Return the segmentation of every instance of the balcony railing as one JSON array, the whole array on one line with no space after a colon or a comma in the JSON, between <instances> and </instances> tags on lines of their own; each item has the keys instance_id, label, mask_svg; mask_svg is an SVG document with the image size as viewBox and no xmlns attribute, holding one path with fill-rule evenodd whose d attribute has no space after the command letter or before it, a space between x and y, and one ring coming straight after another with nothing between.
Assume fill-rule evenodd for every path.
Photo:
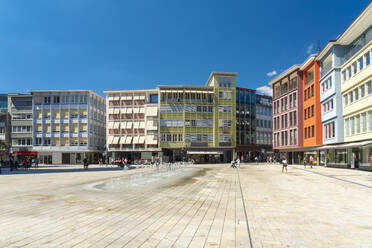
<instances>
[{"instance_id":1,"label":"balcony railing","mask_svg":"<svg viewBox=\"0 0 372 248\"><path fill-rule=\"evenodd\" d=\"M332 64L330 64L332 63L328 64L324 67L322 69L320 73L320 78L321 78L329 72L332 68Z\"/></svg>"}]
</instances>

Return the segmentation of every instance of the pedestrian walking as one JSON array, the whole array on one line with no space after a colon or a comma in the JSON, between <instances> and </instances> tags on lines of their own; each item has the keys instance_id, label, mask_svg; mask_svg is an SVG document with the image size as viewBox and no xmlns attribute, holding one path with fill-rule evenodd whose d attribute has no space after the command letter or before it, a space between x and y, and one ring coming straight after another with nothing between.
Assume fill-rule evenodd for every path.
<instances>
[{"instance_id":1,"label":"pedestrian walking","mask_svg":"<svg viewBox=\"0 0 372 248\"><path fill-rule=\"evenodd\" d=\"M305 157L304 156L303 162L304 168L306 168L307 162L306 160L308 159Z\"/></svg>"},{"instance_id":2,"label":"pedestrian walking","mask_svg":"<svg viewBox=\"0 0 372 248\"><path fill-rule=\"evenodd\" d=\"M288 163L285 157L284 158L282 161L282 173L284 173L284 169L285 170L287 174L287 169Z\"/></svg>"},{"instance_id":3,"label":"pedestrian walking","mask_svg":"<svg viewBox=\"0 0 372 248\"><path fill-rule=\"evenodd\" d=\"M236 163L238 168L240 168L240 160L241 159L237 158Z\"/></svg>"},{"instance_id":4,"label":"pedestrian walking","mask_svg":"<svg viewBox=\"0 0 372 248\"><path fill-rule=\"evenodd\" d=\"M310 167L313 168L313 164L314 160L313 156L311 155L309 159L310 161Z\"/></svg>"},{"instance_id":5,"label":"pedestrian walking","mask_svg":"<svg viewBox=\"0 0 372 248\"><path fill-rule=\"evenodd\" d=\"M39 163L39 159L37 157L35 160L35 168L38 168Z\"/></svg>"}]
</instances>

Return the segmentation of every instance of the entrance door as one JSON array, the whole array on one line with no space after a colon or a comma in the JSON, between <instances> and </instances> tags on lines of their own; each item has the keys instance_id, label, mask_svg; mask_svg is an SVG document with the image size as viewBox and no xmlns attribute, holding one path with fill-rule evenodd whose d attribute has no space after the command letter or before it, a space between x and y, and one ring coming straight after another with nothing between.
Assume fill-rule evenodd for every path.
<instances>
[{"instance_id":1,"label":"entrance door","mask_svg":"<svg viewBox=\"0 0 372 248\"><path fill-rule=\"evenodd\" d=\"M361 154L360 153L360 149L358 148L353 148L352 151L352 168L359 168L360 158Z\"/></svg>"},{"instance_id":2,"label":"entrance door","mask_svg":"<svg viewBox=\"0 0 372 248\"><path fill-rule=\"evenodd\" d=\"M70 164L70 154L68 153L62 153L62 163L65 164Z\"/></svg>"}]
</instances>

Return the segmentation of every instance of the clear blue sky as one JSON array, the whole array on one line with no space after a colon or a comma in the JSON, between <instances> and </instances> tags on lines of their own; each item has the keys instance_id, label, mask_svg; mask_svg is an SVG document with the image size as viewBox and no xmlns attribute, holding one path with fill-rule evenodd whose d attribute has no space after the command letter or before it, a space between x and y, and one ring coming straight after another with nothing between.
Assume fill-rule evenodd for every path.
<instances>
[{"instance_id":1,"label":"clear blue sky","mask_svg":"<svg viewBox=\"0 0 372 248\"><path fill-rule=\"evenodd\" d=\"M91 89L101 94L103 90L153 88L157 85L204 85L211 71L238 72L238 84L243 87L256 88L267 84L271 77L267 73L275 71L279 73L295 63L302 63L311 52L315 52L318 40L324 45L328 40L336 38L352 21L367 4L370 0L316 0L310 1L288 0L226 1L210 0L135 0L131 1L107 0L46 0L42 1L20 0L0 0L0 92L26 92L30 90L73 89Z\"/></svg>"}]
</instances>

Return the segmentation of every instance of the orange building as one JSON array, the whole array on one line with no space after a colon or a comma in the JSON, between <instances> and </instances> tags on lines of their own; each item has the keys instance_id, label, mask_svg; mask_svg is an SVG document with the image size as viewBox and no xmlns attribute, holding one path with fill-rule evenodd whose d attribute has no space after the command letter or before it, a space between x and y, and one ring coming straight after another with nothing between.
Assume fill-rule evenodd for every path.
<instances>
[{"instance_id":1,"label":"orange building","mask_svg":"<svg viewBox=\"0 0 372 248\"><path fill-rule=\"evenodd\" d=\"M303 72L303 126L303 146L308 147L314 146L318 146L322 145L322 126L321 115L320 92L320 86L319 82L320 78L320 69L319 62L316 58L316 55L312 55L305 61L301 68Z\"/></svg>"}]
</instances>

